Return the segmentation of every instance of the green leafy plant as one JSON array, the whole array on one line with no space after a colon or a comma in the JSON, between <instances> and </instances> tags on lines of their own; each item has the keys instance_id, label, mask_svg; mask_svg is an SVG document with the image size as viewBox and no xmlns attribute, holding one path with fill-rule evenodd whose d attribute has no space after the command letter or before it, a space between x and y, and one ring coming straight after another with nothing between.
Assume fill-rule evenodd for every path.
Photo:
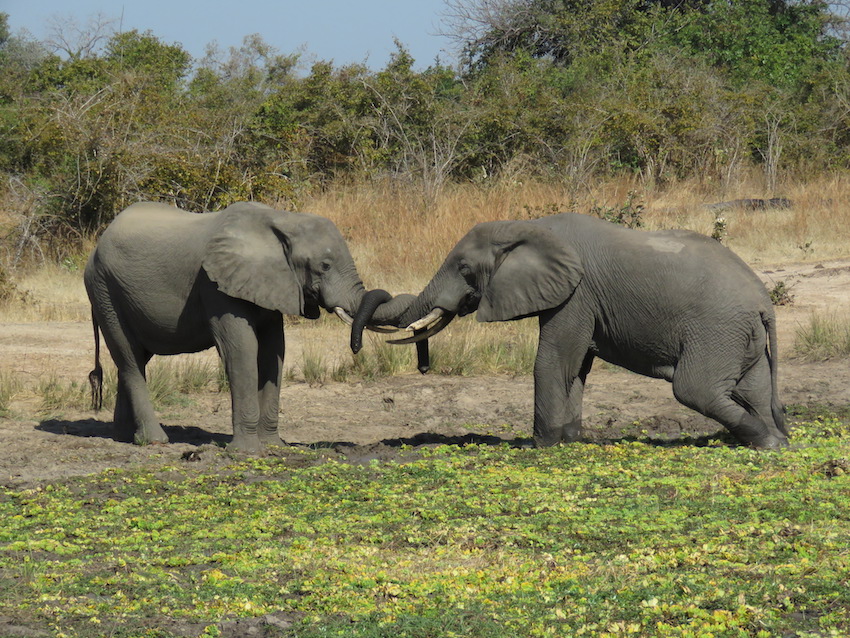
<instances>
[{"instance_id":1,"label":"green leafy plant","mask_svg":"<svg viewBox=\"0 0 850 638\"><path fill-rule=\"evenodd\" d=\"M773 305L778 306L790 305L794 302L794 297L791 293L791 289L793 288L793 284L789 285L783 280L780 280L775 283L773 287L769 289L769 294Z\"/></svg>"},{"instance_id":2,"label":"green leafy plant","mask_svg":"<svg viewBox=\"0 0 850 638\"><path fill-rule=\"evenodd\" d=\"M723 243L727 236L728 230L728 223L726 219L723 215L718 213L715 217L713 224L712 232L710 236L718 242Z\"/></svg>"},{"instance_id":3,"label":"green leafy plant","mask_svg":"<svg viewBox=\"0 0 850 638\"><path fill-rule=\"evenodd\" d=\"M577 444L541 450L494 446L443 446L406 451L405 463L345 464L323 461L323 451L291 448L257 459L223 460L203 470L182 464L158 472L117 470L28 489L5 489L0 497L0 574L6 595L0 598L0 615L20 628L55 627L51 635L99 636L111 626L144 626L155 636L187 635L169 630L189 623L199 628L191 635L216 635L266 619L285 618L287 627L274 635L345 636L635 635L704 636L845 635L850 629L848 522L847 423L830 416L794 424L791 448L774 454L710 443L705 447L627 442L603 445Z\"/></svg>"},{"instance_id":4,"label":"green leafy plant","mask_svg":"<svg viewBox=\"0 0 850 638\"><path fill-rule=\"evenodd\" d=\"M630 191L625 202L620 207L607 207L595 205L590 209L590 214L610 222L622 225L628 228L641 228L644 224L643 219L644 209L644 205L639 201L636 191Z\"/></svg>"}]
</instances>

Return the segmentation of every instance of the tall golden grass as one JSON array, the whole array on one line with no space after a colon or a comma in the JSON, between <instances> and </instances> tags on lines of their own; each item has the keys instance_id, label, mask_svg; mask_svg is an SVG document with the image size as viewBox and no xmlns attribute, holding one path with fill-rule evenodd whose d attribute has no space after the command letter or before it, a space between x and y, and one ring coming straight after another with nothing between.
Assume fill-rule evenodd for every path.
<instances>
[{"instance_id":1,"label":"tall golden grass","mask_svg":"<svg viewBox=\"0 0 850 638\"><path fill-rule=\"evenodd\" d=\"M634 202L643 204L642 220L646 229L684 228L711 235L717 213L726 220L725 243L752 265L840 258L850 256L850 175L829 175L802 184L788 183L779 193L765 193L756 178L724 192L698 182L682 182L666 189L643 189L639 181L622 178L601 183L579 195L562 185L532 181L502 181L489 185L449 185L429 209L423 209L420 194L411 186L401 187L389 181L378 183L337 184L303 202L303 209L332 219L349 241L363 279L368 287L383 287L394 292L420 289L456 242L476 223L493 220L527 219L557 212L589 213L596 207L620 207L634 194ZM790 209L749 210L731 209L715 213L706 204L745 198L767 199L774 196L786 197L794 203Z\"/></svg>"}]
</instances>

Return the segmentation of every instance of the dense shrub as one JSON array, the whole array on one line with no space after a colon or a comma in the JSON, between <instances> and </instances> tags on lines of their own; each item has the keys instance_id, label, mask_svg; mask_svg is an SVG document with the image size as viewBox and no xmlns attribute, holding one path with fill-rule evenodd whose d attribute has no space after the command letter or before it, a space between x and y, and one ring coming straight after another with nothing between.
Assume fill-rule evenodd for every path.
<instances>
[{"instance_id":1,"label":"dense shrub","mask_svg":"<svg viewBox=\"0 0 850 638\"><path fill-rule=\"evenodd\" d=\"M240 199L256 199L296 206L302 195L337 178L386 179L411 185L423 194L418 211L425 211L451 180L490 182L496 175L531 176L560 182L575 190L594 177L625 172L639 175L649 185L688 177L726 186L755 166L763 171L768 191L780 178L846 167L850 161L848 110L850 82L840 21L823 2L693 0L683 3L637 1L453 0L455 33L467 52L458 69L436 63L421 71L401 42L384 69L374 71L362 65L338 67L322 60L300 73L298 55L281 55L256 36L245 37L242 47L194 61L179 44L166 44L151 33L125 32L56 53L45 44L9 33L6 15L0 13L0 170L31 190L42 232L77 236L98 230L128 203L142 199L168 201L194 211L215 209Z\"/></svg>"}]
</instances>

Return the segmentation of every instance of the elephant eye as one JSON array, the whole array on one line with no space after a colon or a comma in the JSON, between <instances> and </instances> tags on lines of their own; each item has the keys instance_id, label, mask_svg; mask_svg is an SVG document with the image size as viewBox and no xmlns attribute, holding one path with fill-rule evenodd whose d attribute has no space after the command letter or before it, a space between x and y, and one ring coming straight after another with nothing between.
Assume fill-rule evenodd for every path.
<instances>
[{"instance_id":1,"label":"elephant eye","mask_svg":"<svg viewBox=\"0 0 850 638\"><path fill-rule=\"evenodd\" d=\"M328 272L331 268L331 262L327 260L323 260L320 264L320 270L324 273Z\"/></svg>"},{"instance_id":2,"label":"elephant eye","mask_svg":"<svg viewBox=\"0 0 850 638\"><path fill-rule=\"evenodd\" d=\"M473 287L476 285L475 279L475 275L472 268L469 264L462 260L459 265L459 271L461 275L464 279L467 285Z\"/></svg>"}]
</instances>

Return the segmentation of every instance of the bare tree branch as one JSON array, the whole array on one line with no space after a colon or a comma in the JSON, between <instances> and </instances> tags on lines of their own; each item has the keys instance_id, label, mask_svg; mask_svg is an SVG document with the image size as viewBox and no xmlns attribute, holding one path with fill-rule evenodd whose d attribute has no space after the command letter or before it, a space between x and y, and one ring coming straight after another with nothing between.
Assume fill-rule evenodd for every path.
<instances>
[{"instance_id":1,"label":"bare tree branch","mask_svg":"<svg viewBox=\"0 0 850 638\"><path fill-rule=\"evenodd\" d=\"M71 60L79 60L95 57L103 43L116 32L115 25L119 20L113 18L107 18L102 12L90 17L84 25L80 25L73 16L54 16L49 19L50 31L44 43L47 48L57 54L64 54Z\"/></svg>"}]
</instances>

